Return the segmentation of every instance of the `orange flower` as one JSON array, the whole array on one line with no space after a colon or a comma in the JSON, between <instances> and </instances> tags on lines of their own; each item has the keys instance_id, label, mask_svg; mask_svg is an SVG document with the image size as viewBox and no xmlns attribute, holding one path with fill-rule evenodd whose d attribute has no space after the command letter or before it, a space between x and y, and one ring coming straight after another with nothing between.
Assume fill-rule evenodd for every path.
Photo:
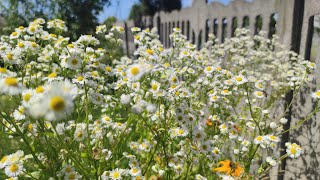
<instances>
[{"instance_id":1,"label":"orange flower","mask_svg":"<svg viewBox=\"0 0 320 180\"><path fill-rule=\"evenodd\" d=\"M224 174L230 175L234 177L240 177L244 170L243 167L241 167L238 163L234 163L228 160L223 160L225 161L220 161L218 164L219 167L213 169L214 172L218 172Z\"/></svg>"}]
</instances>

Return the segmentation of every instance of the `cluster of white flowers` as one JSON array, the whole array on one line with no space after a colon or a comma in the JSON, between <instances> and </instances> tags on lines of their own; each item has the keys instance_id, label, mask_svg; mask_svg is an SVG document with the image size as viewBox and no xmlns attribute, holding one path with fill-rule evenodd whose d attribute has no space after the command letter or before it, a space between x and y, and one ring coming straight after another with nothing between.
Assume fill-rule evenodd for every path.
<instances>
[{"instance_id":1,"label":"cluster of white flowers","mask_svg":"<svg viewBox=\"0 0 320 180\"><path fill-rule=\"evenodd\" d=\"M286 93L292 90L296 92L306 81L310 80L310 73L316 68L315 64L304 60L297 54L286 50L273 39L265 39L262 33L251 38L247 29L236 29L235 37L228 39L222 44L218 44L213 35L201 50L196 50L196 46L187 41L179 28L174 28L170 38L174 47L165 50L159 39L155 29L132 28L136 50L133 58L126 57L118 58L113 57L111 49L103 49L101 41L92 35L83 35L76 41L70 43L70 38L49 32L67 32L66 24L59 19L46 22L42 19L37 19L27 27L19 27L8 36L2 36L0 43L0 97L4 99L5 103L0 102L1 128L10 138L19 137L27 147L24 151L32 154L27 165L23 166L26 159L22 151L5 157L0 161L0 166L8 177L28 177L35 173L40 180L56 177L67 179L142 179L146 178L185 179L192 177L199 180L214 179L229 179L250 178L254 162L258 164L263 173L280 162L282 157L275 156L287 120L274 112ZM118 47L122 42L120 36L124 31L123 27L116 26L108 29L106 25L99 25L95 33L103 35L108 44ZM301 147L294 143L287 143L287 157L298 158L302 152ZM316 100L320 100L320 90L311 95Z\"/></svg>"},{"instance_id":2,"label":"cluster of white flowers","mask_svg":"<svg viewBox=\"0 0 320 180\"><path fill-rule=\"evenodd\" d=\"M4 156L0 161L0 169L4 169L5 174L9 177L16 177L23 173L24 169L23 167L23 163L25 159L24 152L20 150L15 153L11 154L7 156Z\"/></svg>"}]
</instances>

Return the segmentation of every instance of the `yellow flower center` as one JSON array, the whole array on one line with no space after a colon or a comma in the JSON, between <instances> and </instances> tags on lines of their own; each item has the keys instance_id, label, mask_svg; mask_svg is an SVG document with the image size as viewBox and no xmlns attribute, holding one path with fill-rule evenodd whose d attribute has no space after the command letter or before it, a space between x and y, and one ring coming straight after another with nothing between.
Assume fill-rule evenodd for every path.
<instances>
[{"instance_id":1,"label":"yellow flower center","mask_svg":"<svg viewBox=\"0 0 320 180\"><path fill-rule=\"evenodd\" d=\"M28 93L26 94L25 94L23 98L24 100L24 101L28 102L30 100L31 96L32 95Z\"/></svg>"},{"instance_id":2,"label":"yellow flower center","mask_svg":"<svg viewBox=\"0 0 320 180\"><path fill-rule=\"evenodd\" d=\"M110 121L110 117L109 116L105 116L104 119L106 122Z\"/></svg>"},{"instance_id":3,"label":"yellow flower center","mask_svg":"<svg viewBox=\"0 0 320 180\"><path fill-rule=\"evenodd\" d=\"M18 171L19 168L17 164L12 164L9 169L10 169L10 172L14 173Z\"/></svg>"},{"instance_id":4,"label":"yellow flower center","mask_svg":"<svg viewBox=\"0 0 320 180\"><path fill-rule=\"evenodd\" d=\"M156 91L158 89L158 85L156 84L152 84L152 90Z\"/></svg>"},{"instance_id":5,"label":"yellow flower center","mask_svg":"<svg viewBox=\"0 0 320 180\"><path fill-rule=\"evenodd\" d=\"M133 174L134 173L137 173L139 171L137 170L139 169L136 168L132 169Z\"/></svg>"},{"instance_id":6,"label":"yellow flower center","mask_svg":"<svg viewBox=\"0 0 320 180\"><path fill-rule=\"evenodd\" d=\"M54 110L55 111L61 111L65 109L65 101L62 97L58 96L53 96L55 97L51 98L50 103L50 108Z\"/></svg>"},{"instance_id":7,"label":"yellow flower center","mask_svg":"<svg viewBox=\"0 0 320 180\"><path fill-rule=\"evenodd\" d=\"M78 60L76 59L72 59L71 61L72 65L77 65L78 64Z\"/></svg>"},{"instance_id":8,"label":"yellow flower center","mask_svg":"<svg viewBox=\"0 0 320 180\"><path fill-rule=\"evenodd\" d=\"M263 139L262 136L258 136L257 139L259 141L261 141Z\"/></svg>"},{"instance_id":9,"label":"yellow flower center","mask_svg":"<svg viewBox=\"0 0 320 180\"><path fill-rule=\"evenodd\" d=\"M34 42L32 42L31 45L34 49L35 48L37 47L37 44Z\"/></svg>"},{"instance_id":10,"label":"yellow flower center","mask_svg":"<svg viewBox=\"0 0 320 180\"><path fill-rule=\"evenodd\" d=\"M49 73L48 78L56 78L57 76L58 75L54 72L50 74Z\"/></svg>"},{"instance_id":11,"label":"yellow flower center","mask_svg":"<svg viewBox=\"0 0 320 180\"><path fill-rule=\"evenodd\" d=\"M21 42L19 43L18 44L19 49L20 48L24 48L26 46Z\"/></svg>"},{"instance_id":12,"label":"yellow flower center","mask_svg":"<svg viewBox=\"0 0 320 180\"><path fill-rule=\"evenodd\" d=\"M320 97L320 91L319 91L314 94L318 97ZM1 72L1 71L0 70L0 72Z\"/></svg>"},{"instance_id":13,"label":"yellow flower center","mask_svg":"<svg viewBox=\"0 0 320 180\"><path fill-rule=\"evenodd\" d=\"M84 77L82 76L78 76L77 79L79 81L83 81L84 79Z\"/></svg>"},{"instance_id":14,"label":"yellow flower center","mask_svg":"<svg viewBox=\"0 0 320 180\"><path fill-rule=\"evenodd\" d=\"M111 72L112 70L112 68L108 66L104 69L108 72Z\"/></svg>"},{"instance_id":15,"label":"yellow flower center","mask_svg":"<svg viewBox=\"0 0 320 180\"><path fill-rule=\"evenodd\" d=\"M18 110L20 114L24 114L25 110L24 107L20 107Z\"/></svg>"},{"instance_id":16,"label":"yellow flower center","mask_svg":"<svg viewBox=\"0 0 320 180\"><path fill-rule=\"evenodd\" d=\"M75 175L76 174L72 173L69 175L69 179L75 179Z\"/></svg>"},{"instance_id":17,"label":"yellow flower center","mask_svg":"<svg viewBox=\"0 0 320 180\"><path fill-rule=\"evenodd\" d=\"M65 170L66 172L70 173L72 169L70 167L66 167Z\"/></svg>"},{"instance_id":18,"label":"yellow flower center","mask_svg":"<svg viewBox=\"0 0 320 180\"><path fill-rule=\"evenodd\" d=\"M291 148L290 151L291 154L296 154L297 152L296 148Z\"/></svg>"},{"instance_id":19,"label":"yellow flower center","mask_svg":"<svg viewBox=\"0 0 320 180\"><path fill-rule=\"evenodd\" d=\"M96 71L92 71L91 74L93 77L97 77L98 76L98 72Z\"/></svg>"},{"instance_id":20,"label":"yellow flower center","mask_svg":"<svg viewBox=\"0 0 320 180\"><path fill-rule=\"evenodd\" d=\"M79 138L82 138L83 134L82 131L79 131L77 134L78 139Z\"/></svg>"},{"instance_id":21,"label":"yellow flower center","mask_svg":"<svg viewBox=\"0 0 320 180\"><path fill-rule=\"evenodd\" d=\"M66 45L70 48L74 48L74 46L75 45L71 44Z\"/></svg>"},{"instance_id":22,"label":"yellow flower center","mask_svg":"<svg viewBox=\"0 0 320 180\"><path fill-rule=\"evenodd\" d=\"M35 30L35 27L32 26L28 29L32 32L35 32L36 28Z\"/></svg>"},{"instance_id":23,"label":"yellow flower center","mask_svg":"<svg viewBox=\"0 0 320 180\"><path fill-rule=\"evenodd\" d=\"M133 69L132 67L130 71L132 75L136 75L139 74L140 71L138 67L133 67Z\"/></svg>"},{"instance_id":24,"label":"yellow flower center","mask_svg":"<svg viewBox=\"0 0 320 180\"><path fill-rule=\"evenodd\" d=\"M257 94L258 96L262 96L264 94L260 91L258 91Z\"/></svg>"},{"instance_id":25,"label":"yellow flower center","mask_svg":"<svg viewBox=\"0 0 320 180\"><path fill-rule=\"evenodd\" d=\"M12 53L8 53L7 55L6 53L6 58L9 60L13 60L13 54Z\"/></svg>"},{"instance_id":26,"label":"yellow flower center","mask_svg":"<svg viewBox=\"0 0 320 180\"><path fill-rule=\"evenodd\" d=\"M27 128L30 133L33 129L33 125L32 124L28 124Z\"/></svg>"},{"instance_id":27,"label":"yellow flower center","mask_svg":"<svg viewBox=\"0 0 320 180\"><path fill-rule=\"evenodd\" d=\"M9 86L17 86L18 84L18 80L15 78L6 78L5 80L5 84L7 84Z\"/></svg>"},{"instance_id":28,"label":"yellow flower center","mask_svg":"<svg viewBox=\"0 0 320 180\"><path fill-rule=\"evenodd\" d=\"M7 71L8 70L4 68L0 68L0 73L6 73Z\"/></svg>"},{"instance_id":29,"label":"yellow flower center","mask_svg":"<svg viewBox=\"0 0 320 180\"><path fill-rule=\"evenodd\" d=\"M176 83L177 82L177 78L176 77L172 77L171 81L172 79L172 82Z\"/></svg>"},{"instance_id":30,"label":"yellow flower center","mask_svg":"<svg viewBox=\"0 0 320 180\"><path fill-rule=\"evenodd\" d=\"M137 40L141 39L140 38L139 34L138 36L137 34L134 38Z\"/></svg>"},{"instance_id":31,"label":"yellow flower center","mask_svg":"<svg viewBox=\"0 0 320 180\"><path fill-rule=\"evenodd\" d=\"M36 93L43 93L44 92L44 88L41 86L40 86L36 88Z\"/></svg>"},{"instance_id":32,"label":"yellow flower center","mask_svg":"<svg viewBox=\"0 0 320 180\"><path fill-rule=\"evenodd\" d=\"M184 130L180 129L178 130L178 134L180 134L180 135L184 133Z\"/></svg>"},{"instance_id":33,"label":"yellow flower center","mask_svg":"<svg viewBox=\"0 0 320 180\"><path fill-rule=\"evenodd\" d=\"M2 163L3 163L7 160L7 156L4 156L0 161Z\"/></svg>"},{"instance_id":34,"label":"yellow flower center","mask_svg":"<svg viewBox=\"0 0 320 180\"><path fill-rule=\"evenodd\" d=\"M19 34L16 32L12 32L11 36L12 35L13 36L17 36Z\"/></svg>"},{"instance_id":35,"label":"yellow flower center","mask_svg":"<svg viewBox=\"0 0 320 180\"><path fill-rule=\"evenodd\" d=\"M153 50L149 49L147 49L146 52L147 53L150 55L153 55L154 54Z\"/></svg>"},{"instance_id":36,"label":"yellow flower center","mask_svg":"<svg viewBox=\"0 0 320 180\"><path fill-rule=\"evenodd\" d=\"M238 77L237 76L236 81L240 82L244 79L242 77Z\"/></svg>"},{"instance_id":37,"label":"yellow flower center","mask_svg":"<svg viewBox=\"0 0 320 180\"><path fill-rule=\"evenodd\" d=\"M194 136L197 138L201 138L203 136L199 133Z\"/></svg>"},{"instance_id":38,"label":"yellow flower center","mask_svg":"<svg viewBox=\"0 0 320 180\"><path fill-rule=\"evenodd\" d=\"M272 140L276 140L278 138L275 136L271 135L270 138Z\"/></svg>"},{"instance_id":39,"label":"yellow flower center","mask_svg":"<svg viewBox=\"0 0 320 180\"><path fill-rule=\"evenodd\" d=\"M119 172L114 172L113 177L115 178L119 178L120 174Z\"/></svg>"},{"instance_id":40,"label":"yellow flower center","mask_svg":"<svg viewBox=\"0 0 320 180\"><path fill-rule=\"evenodd\" d=\"M166 63L164 63L165 68L166 67L170 67L170 65L167 61Z\"/></svg>"},{"instance_id":41,"label":"yellow flower center","mask_svg":"<svg viewBox=\"0 0 320 180\"><path fill-rule=\"evenodd\" d=\"M143 143L140 145L144 148L146 148L148 146L144 143Z\"/></svg>"}]
</instances>

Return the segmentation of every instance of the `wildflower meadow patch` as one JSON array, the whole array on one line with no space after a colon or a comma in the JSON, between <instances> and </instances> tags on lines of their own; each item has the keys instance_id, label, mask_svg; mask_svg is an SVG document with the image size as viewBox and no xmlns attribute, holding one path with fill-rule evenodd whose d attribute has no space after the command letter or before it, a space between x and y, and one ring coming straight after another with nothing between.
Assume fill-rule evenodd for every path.
<instances>
[{"instance_id":1,"label":"wildflower meadow patch","mask_svg":"<svg viewBox=\"0 0 320 180\"><path fill-rule=\"evenodd\" d=\"M103 180L112 179L195 179L199 180L212 179L256 179L264 176L285 158L299 158L303 153L303 149L294 142L285 142L286 154L280 157L281 135L289 130L282 128L288 121L285 116L292 103L284 103L285 94L292 92L294 99L300 88L312 80L312 71L316 68L315 64L304 59L294 52L288 51L277 42L277 37L266 39L263 32L252 37L247 29L237 29L233 38L227 39L220 45L213 35L200 51L183 36L179 28L174 28L170 38L174 47L165 49L159 40L156 30L132 28L137 49L132 57L113 58L111 49L100 47L100 40L93 35L83 35L74 42L63 36L64 32L68 31L64 22L58 19L49 21L40 18L30 23L28 27L19 27L9 35L0 37L0 113L1 131L8 144L15 144L12 151L0 158L0 179L99 179ZM119 47L122 42L120 38L125 29L117 26L108 29L103 25L97 27L97 34L104 37L110 47ZM315 102L314 110L298 123L301 124L319 111L320 89L309 95Z\"/></svg>"}]
</instances>

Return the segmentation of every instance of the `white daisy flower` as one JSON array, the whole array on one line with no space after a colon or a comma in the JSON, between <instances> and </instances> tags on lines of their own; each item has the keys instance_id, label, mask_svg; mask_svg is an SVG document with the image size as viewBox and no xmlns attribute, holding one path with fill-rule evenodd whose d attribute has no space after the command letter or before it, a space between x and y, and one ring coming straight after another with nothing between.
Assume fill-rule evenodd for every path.
<instances>
[{"instance_id":1,"label":"white daisy flower","mask_svg":"<svg viewBox=\"0 0 320 180\"><path fill-rule=\"evenodd\" d=\"M22 84L20 84L18 79L14 77L8 77L4 78L0 78L0 94L16 95L21 93L22 92L24 88L23 88Z\"/></svg>"},{"instance_id":2,"label":"white daisy flower","mask_svg":"<svg viewBox=\"0 0 320 180\"><path fill-rule=\"evenodd\" d=\"M23 166L19 163L13 163L5 167L5 174L9 177L14 177L18 176L23 173Z\"/></svg>"},{"instance_id":3,"label":"white daisy flower","mask_svg":"<svg viewBox=\"0 0 320 180\"><path fill-rule=\"evenodd\" d=\"M179 84L179 80L177 76L174 74L172 74L169 79L169 82L172 84Z\"/></svg>"},{"instance_id":4,"label":"white daisy flower","mask_svg":"<svg viewBox=\"0 0 320 180\"><path fill-rule=\"evenodd\" d=\"M21 50L17 49L13 49L11 52L11 50L7 50L6 52L1 53L2 59L3 57L4 62L11 64L22 64L23 62L20 58L21 54Z\"/></svg>"},{"instance_id":5,"label":"white daisy flower","mask_svg":"<svg viewBox=\"0 0 320 180\"><path fill-rule=\"evenodd\" d=\"M86 124L84 123L79 123L76 125L76 129L74 133L74 139L77 141L82 141L88 136L86 128Z\"/></svg>"},{"instance_id":6,"label":"white daisy flower","mask_svg":"<svg viewBox=\"0 0 320 180\"><path fill-rule=\"evenodd\" d=\"M222 134L226 134L228 131L228 126L224 124L221 124L219 127L220 131Z\"/></svg>"},{"instance_id":7,"label":"white daisy flower","mask_svg":"<svg viewBox=\"0 0 320 180\"><path fill-rule=\"evenodd\" d=\"M15 77L16 75L16 73L15 72L11 72L11 71L5 68L0 67L0 78L11 77Z\"/></svg>"},{"instance_id":8,"label":"white daisy flower","mask_svg":"<svg viewBox=\"0 0 320 180\"><path fill-rule=\"evenodd\" d=\"M82 60L80 56L76 54L74 54L72 55L66 59L66 67L71 69L76 70L80 68L82 64Z\"/></svg>"},{"instance_id":9,"label":"white daisy flower","mask_svg":"<svg viewBox=\"0 0 320 180\"><path fill-rule=\"evenodd\" d=\"M66 117L68 115L73 111L74 104L73 103L73 97L74 99L76 92L77 94L77 88L68 81L57 81L50 84L46 85L45 89L47 90L41 94L39 94L37 99L31 104L30 113L32 116L37 117L43 116L48 120L52 121L55 120L59 120Z\"/></svg>"},{"instance_id":10,"label":"white daisy flower","mask_svg":"<svg viewBox=\"0 0 320 180\"><path fill-rule=\"evenodd\" d=\"M301 148L298 144L294 143L290 143L288 142L284 145L287 147L286 151L289 157L294 158L296 158L300 156L303 152Z\"/></svg>"},{"instance_id":11,"label":"white daisy flower","mask_svg":"<svg viewBox=\"0 0 320 180\"><path fill-rule=\"evenodd\" d=\"M264 143L265 137L261 136L257 136L254 140L254 144L259 144Z\"/></svg>"},{"instance_id":12,"label":"white daisy flower","mask_svg":"<svg viewBox=\"0 0 320 180\"><path fill-rule=\"evenodd\" d=\"M277 164L276 159L275 161L272 157L268 156L267 158L266 156L266 162L268 163L272 166L276 166Z\"/></svg>"},{"instance_id":13,"label":"white daisy flower","mask_svg":"<svg viewBox=\"0 0 320 180\"><path fill-rule=\"evenodd\" d=\"M8 156L3 156L1 160L0 161L0 169L4 168L7 164Z\"/></svg>"},{"instance_id":14,"label":"white daisy flower","mask_svg":"<svg viewBox=\"0 0 320 180\"><path fill-rule=\"evenodd\" d=\"M216 157L220 155L220 149L216 147L214 147L211 152L213 156L214 155Z\"/></svg>"},{"instance_id":15,"label":"white daisy flower","mask_svg":"<svg viewBox=\"0 0 320 180\"><path fill-rule=\"evenodd\" d=\"M279 142L280 140L277 136L273 135L269 135L268 138L269 141L274 142Z\"/></svg>"},{"instance_id":16,"label":"white daisy flower","mask_svg":"<svg viewBox=\"0 0 320 180\"><path fill-rule=\"evenodd\" d=\"M134 82L127 84L131 86L130 87L133 89L131 90L138 91L140 88L140 82Z\"/></svg>"},{"instance_id":17,"label":"white daisy flower","mask_svg":"<svg viewBox=\"0 0 320 180\"><path fill-rule=\"evenodd\" d=\"M15 39L19 38L19 37L21 33L16 31L12 32L10 35L10 39Z\"/></svg>"},{"instance_id":18,"label":"white daisy flower","mask_svg":"<svg viewBox=\"0 0 320 180\"><path fill-rule=\"evenodd\" d=\"M317 100L319 100L320 98L320 90L315 91L313 94L312 92L312 97Z\"/></svg>"},{"instance_id":19,"label":"white daisy flower","mask_svg":"<svg viewBox=\"0 0 320 180\"><path fill-rule=\"evenodd\" d=\"M87 80L86 81L86 76L84 75L78 74L80 75L78 75L73 79L72 80L73 83L78 83L76 84L84 85L84 84Z\"/></svg>"},{"instance_id":20,"label":"white daisy flower","mask_svg":"<svg viewBox=\"0 0 320 180\"><path fill-rule=\"evenodd\" d=\"M133 32L137 32L141 31L141 28L137 27L132 27L131 30Z\"/></svg>"},{"instance_id":21,"label":"white daisy flower","mask_svg":"<svg viewBox=\"0 0 320 180\"><path fill-rule=\"evenodd\" d=\"M133 167L133 168L129 170L129 174L132 176L136 176L141 175L141 169L138 167Z\"/></svg>"},{"instance_id":22,"label":"white daisy flower","mask_svg":"<svg viewBox=\"0 0 320 180\"><path fill-rule=\"evenodd\" d=\"M117 169L119 168L116 169L111 171L109 175L109 178L113 180L119 180L123 178L122 176L125 172L125 170L121 169Z\"/></svg>"},{"instance_id":23,"label":"white daisy flower","mask_svg":"<svg viewBox=\"0 0 320 180\"><path fill-rule=\"evenodd\" d=\"M25 119L26 115L25 117L25 108L23 106L19 106L18 109L17 109L13 112L13 116L15 120L19 121Z\"/></svg>"},{"instance_id":24,"label":"white daisy flower","mask_svg":"<svg viewBox=\"0 0 320 180\"><path fill-rule=\"evenodd\" d=\"M222 95L229 95L233 92L230 91L226 88L224 88L221 92Z\"/></svg>"},{"instance_id":25,"label":"white daisy flower","mask_svg":"<svg viewBox=\"0 0 320 180\"><path fill-rule=\"evenodd\" d=\"M248 81L243 75L239 75L234 77L234 82L238 85L240 85L246 83Z\"/></svg>"},{"instance_id":26,"label":"white daisy flower","mask_svg":"<svg viewBox=\"0 0 320 180\"><path fill-rule=\"evenodd\" d=\"M134 64L130 66L129 66L126 72L126 74L129 80L132 81L138 81L144 74L146 70L146 69L143 65L139 64Z\"/></svg>"},{"instance_id":27,"label":"white daisy flower","mask_svg":"<svg viewBox=\"0 0 320 180\"><path fill-rule=\"evenodd\" d=\"M67 180L78 180L82 178L82 176L77 173L78 172L72 171L74 172L66 173L64 179Z\"/></svg>"},{"instance_id":28,"label":"white daisy flower","mask_svg":"<svg viewBox=\"0 0 320 180\"><path fill-rule=\"evenodd\" d=\"M282 118L279 120L281 124L286 124L288 120L289 119L283 118Z\"/></svg>"},{"instance_id":29,"label":"white daisy flower","mask_svg":"<svg viewBox=\"0 0 320 180\"><path fill-rule=\"evenodd\" d=\"M148 141L144 140L139 146L139 150L143 151L148 152L150 151L151 145Z\"/></svg>"},{"instance_id":30,"label":"white daisy flower","mask_svg":"<svg viewBox=\"0 0 320 180\"><path fill-rule=\"evenodd\" d=\"M89 95L91 101L96 105L100 105L104 103L104 96L102 94L94 92L90 92Z\"/></svg>"},{"instance_id":31,"label":"white daisy flower","mask_svg":"<svg viewBox=\"0 0 320 180\"><path fill-rule=\"evenodd\" d=\"M264 85L263 81L258 81L255 83L255 87L259 90L264 90L265 89L265 85Z\"/></svg>"},{"instance_id":32,"label":"white daisy flower","mask_svg":"<svg viewBox=\"0 0 320 180\"><path fill-rule=\"evenodd\" d=\"M131 98L130 95L123 94L120 96L120 100L121 104L124 104L125 105L130 103L131 102Z\"/></svg>"},{"instance_id":33,"label":"white daisy flower","mask_svg":"<svg viewBox=\"0 0 320 180\"><path fill-rule=\"evenodd\" d=\"M154 80L152 80L151 85L150 91L153 93L157 93L159 91L161 84L158 82Z\"/></svg>"},{"instance_id":34,"label":"white daisy flower","mask_svg":"<svg viewBox=\"0 0 320 180\"><path fill-rule=\"evenodd\" d=\"M265 98L265 93L262 91L254 91L254 93L255 97L260 98Z\"/></svg>"}]
</instances>

